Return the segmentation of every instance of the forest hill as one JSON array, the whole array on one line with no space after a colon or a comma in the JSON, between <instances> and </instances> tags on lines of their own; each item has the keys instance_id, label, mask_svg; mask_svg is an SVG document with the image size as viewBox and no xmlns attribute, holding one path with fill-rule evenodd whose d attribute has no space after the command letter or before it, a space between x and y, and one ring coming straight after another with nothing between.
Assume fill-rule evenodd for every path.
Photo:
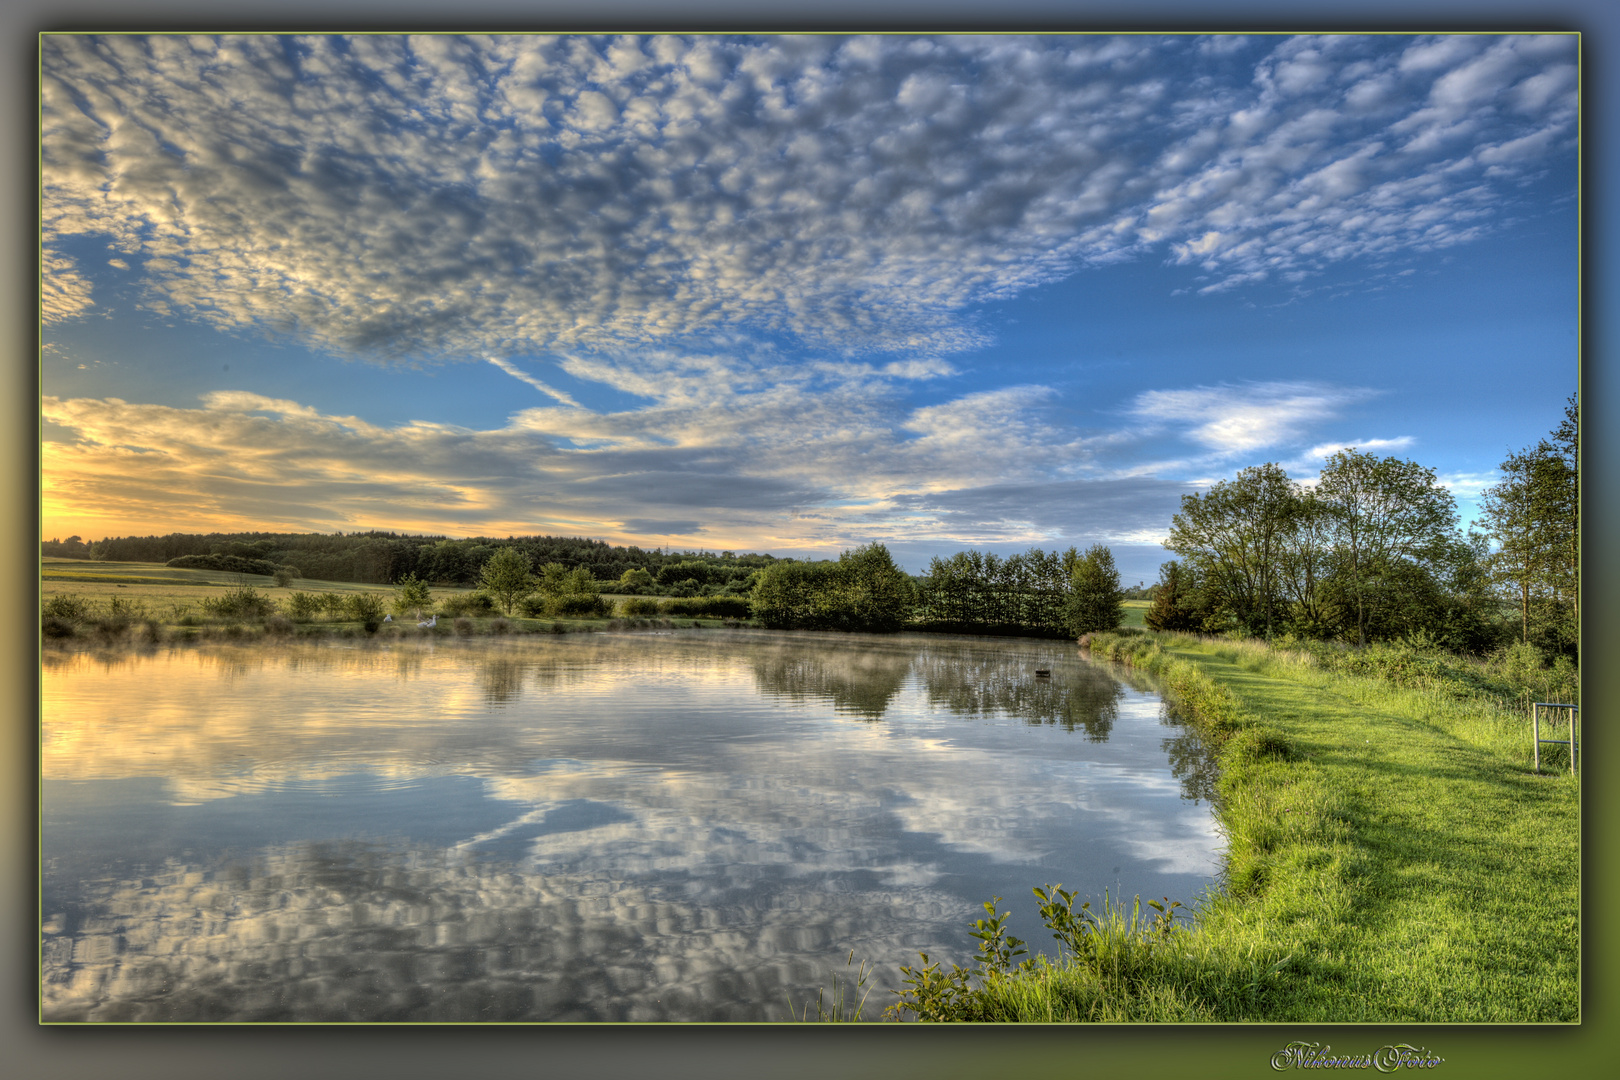
<instances>
[{"instance_id":1,"label":"forest hill","mask_svg":"<svg viewBox=\"0 0 1620 1080\"><path fill-rule=\"evenodd\" d=\"M254 560L270 566L238 571L270 575L276 567L289 566L300 576L322 580L387 585L409 576L440 586L475 587L482 567L496 551L510 547L522 551L536 568L558 562L571 570L585 566L596 580L628 594L704 595L706 591L747 593L749 575L780 560L771 555L648 550L633 546L613 546L596 539L543 536L457 539L379 531L344 534L290 534L254 532L117 537L84 543L77 537L42 544L41 556L167 563L183 558L216 557ZM689 580L695 587L689 592L670 591Z\"/></svg>"}]
</instances>

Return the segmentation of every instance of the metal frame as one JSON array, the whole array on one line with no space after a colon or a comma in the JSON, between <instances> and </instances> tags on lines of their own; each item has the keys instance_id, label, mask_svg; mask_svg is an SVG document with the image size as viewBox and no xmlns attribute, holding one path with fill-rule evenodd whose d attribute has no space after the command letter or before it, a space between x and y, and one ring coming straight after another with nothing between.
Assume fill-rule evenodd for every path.
<instances>
[{"instance_id":1,"label":"metal frame","mask_svg":"<svg viewBox=\"0 0 1620 1080\"><path fill-rule=\"evenodd\" d=\"M1540 702L1532 704L1533 736L1533 755L1535 772L1540 773L1540 762L1539 747L1544 743L1558 745L1566 745L1570 747L1570 771L1572 776L1576 775L1578 743L1576 733L1578 709L1576 705L1565 703L1549 703ZM1542 708L1568 710L1569 740L1541 739L1539 732L1539 713Z\"/></svg>"}]
</instances>

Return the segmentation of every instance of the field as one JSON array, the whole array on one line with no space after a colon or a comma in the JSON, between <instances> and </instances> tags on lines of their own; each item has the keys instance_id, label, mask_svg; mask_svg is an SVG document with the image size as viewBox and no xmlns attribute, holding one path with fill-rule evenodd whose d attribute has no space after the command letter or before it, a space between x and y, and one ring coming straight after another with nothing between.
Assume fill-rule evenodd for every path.
<instances>
[{"instance_id":1,"label":"field","mask_svg":"<svg viewBox=\"0 0 1620 1080\"><path fill-rule=\"evenodd\" d=\"M394 591L392 586L300 578L279 588L269 576L174 568L155 563L45 559L41 563L40 598L42 609L49 613L53 599L81 602L86 614L77 619L78 631L66 640L82 639L104 644L207 640L218 636L238 640L261 637L329 635L350 636L364 632L361 621L343 611L329 611L298 620L230 615L210 608L223 600L248 589L286 615L294 593L349 597L367 594L380 600L385 611L391 610ZM487 615L461 620L442 618L431 630L419 630L409 615L381 627L384 637L422 634L559 632L608 626L608 618L544 619ZM471 588L435 587L430 590L435 607L473 593ZM47 628L47 640L63 641Z\"/></svg>"}]
</instances>

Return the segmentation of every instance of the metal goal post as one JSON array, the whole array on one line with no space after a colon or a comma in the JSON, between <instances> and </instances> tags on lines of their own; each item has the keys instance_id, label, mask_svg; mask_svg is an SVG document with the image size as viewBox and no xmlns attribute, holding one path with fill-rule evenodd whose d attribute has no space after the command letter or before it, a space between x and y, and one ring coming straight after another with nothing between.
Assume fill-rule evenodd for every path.
<instances>
[{"instance_id":1,"label":"metal goal post","mask_svg":"<svg viewBox=\"0 0 1620 1080\"><path fill-rule=\"evenodd\" d=\"M1576 762L1578 743L1576 732L1578 707L1567 703L1532 703L1532 711L1534 746L1533 752L1535 772L1540 773L1540 748L1541 744L1566 745L1570 748L1570 771L1572 776L1576 774L1577 766ZM1540 735L1540 716L1543 709L1549 710L1549 731L1555 718L1568 721L1569 738L1565 740L1561 739L1543 739ZM1552 710L1568 710L1562 716Z\"/></svg>"}]
</instances>

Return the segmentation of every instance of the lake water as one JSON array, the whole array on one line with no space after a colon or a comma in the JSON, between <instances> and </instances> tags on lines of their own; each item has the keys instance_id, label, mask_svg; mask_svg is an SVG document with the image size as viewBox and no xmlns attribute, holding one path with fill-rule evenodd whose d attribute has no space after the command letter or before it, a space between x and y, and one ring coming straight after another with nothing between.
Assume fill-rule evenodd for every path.
<instances>
[{"instance_id":1,"label":"lake water","mask_svg":"<svg viewBox=\"0 0 1620 1080\"><path fill-rule=\"evenodd\" d=\"M1088 896L1194 899L1217 875L1221 848L1208 801L1211 768L1198 738L1168 718L1156 693L1078 655L1072 642L708 630L410 642L191 648L137 655L47 654L43 674L42 810L43 1018L53 1021L746 1021L782 1019L865 959L873 1018L918 950L967 964L976 950L968 929L992 895L1033 950L1057 948L1039 922L1031 886L1059 882Z\"/></svg>"}]
</instances>

